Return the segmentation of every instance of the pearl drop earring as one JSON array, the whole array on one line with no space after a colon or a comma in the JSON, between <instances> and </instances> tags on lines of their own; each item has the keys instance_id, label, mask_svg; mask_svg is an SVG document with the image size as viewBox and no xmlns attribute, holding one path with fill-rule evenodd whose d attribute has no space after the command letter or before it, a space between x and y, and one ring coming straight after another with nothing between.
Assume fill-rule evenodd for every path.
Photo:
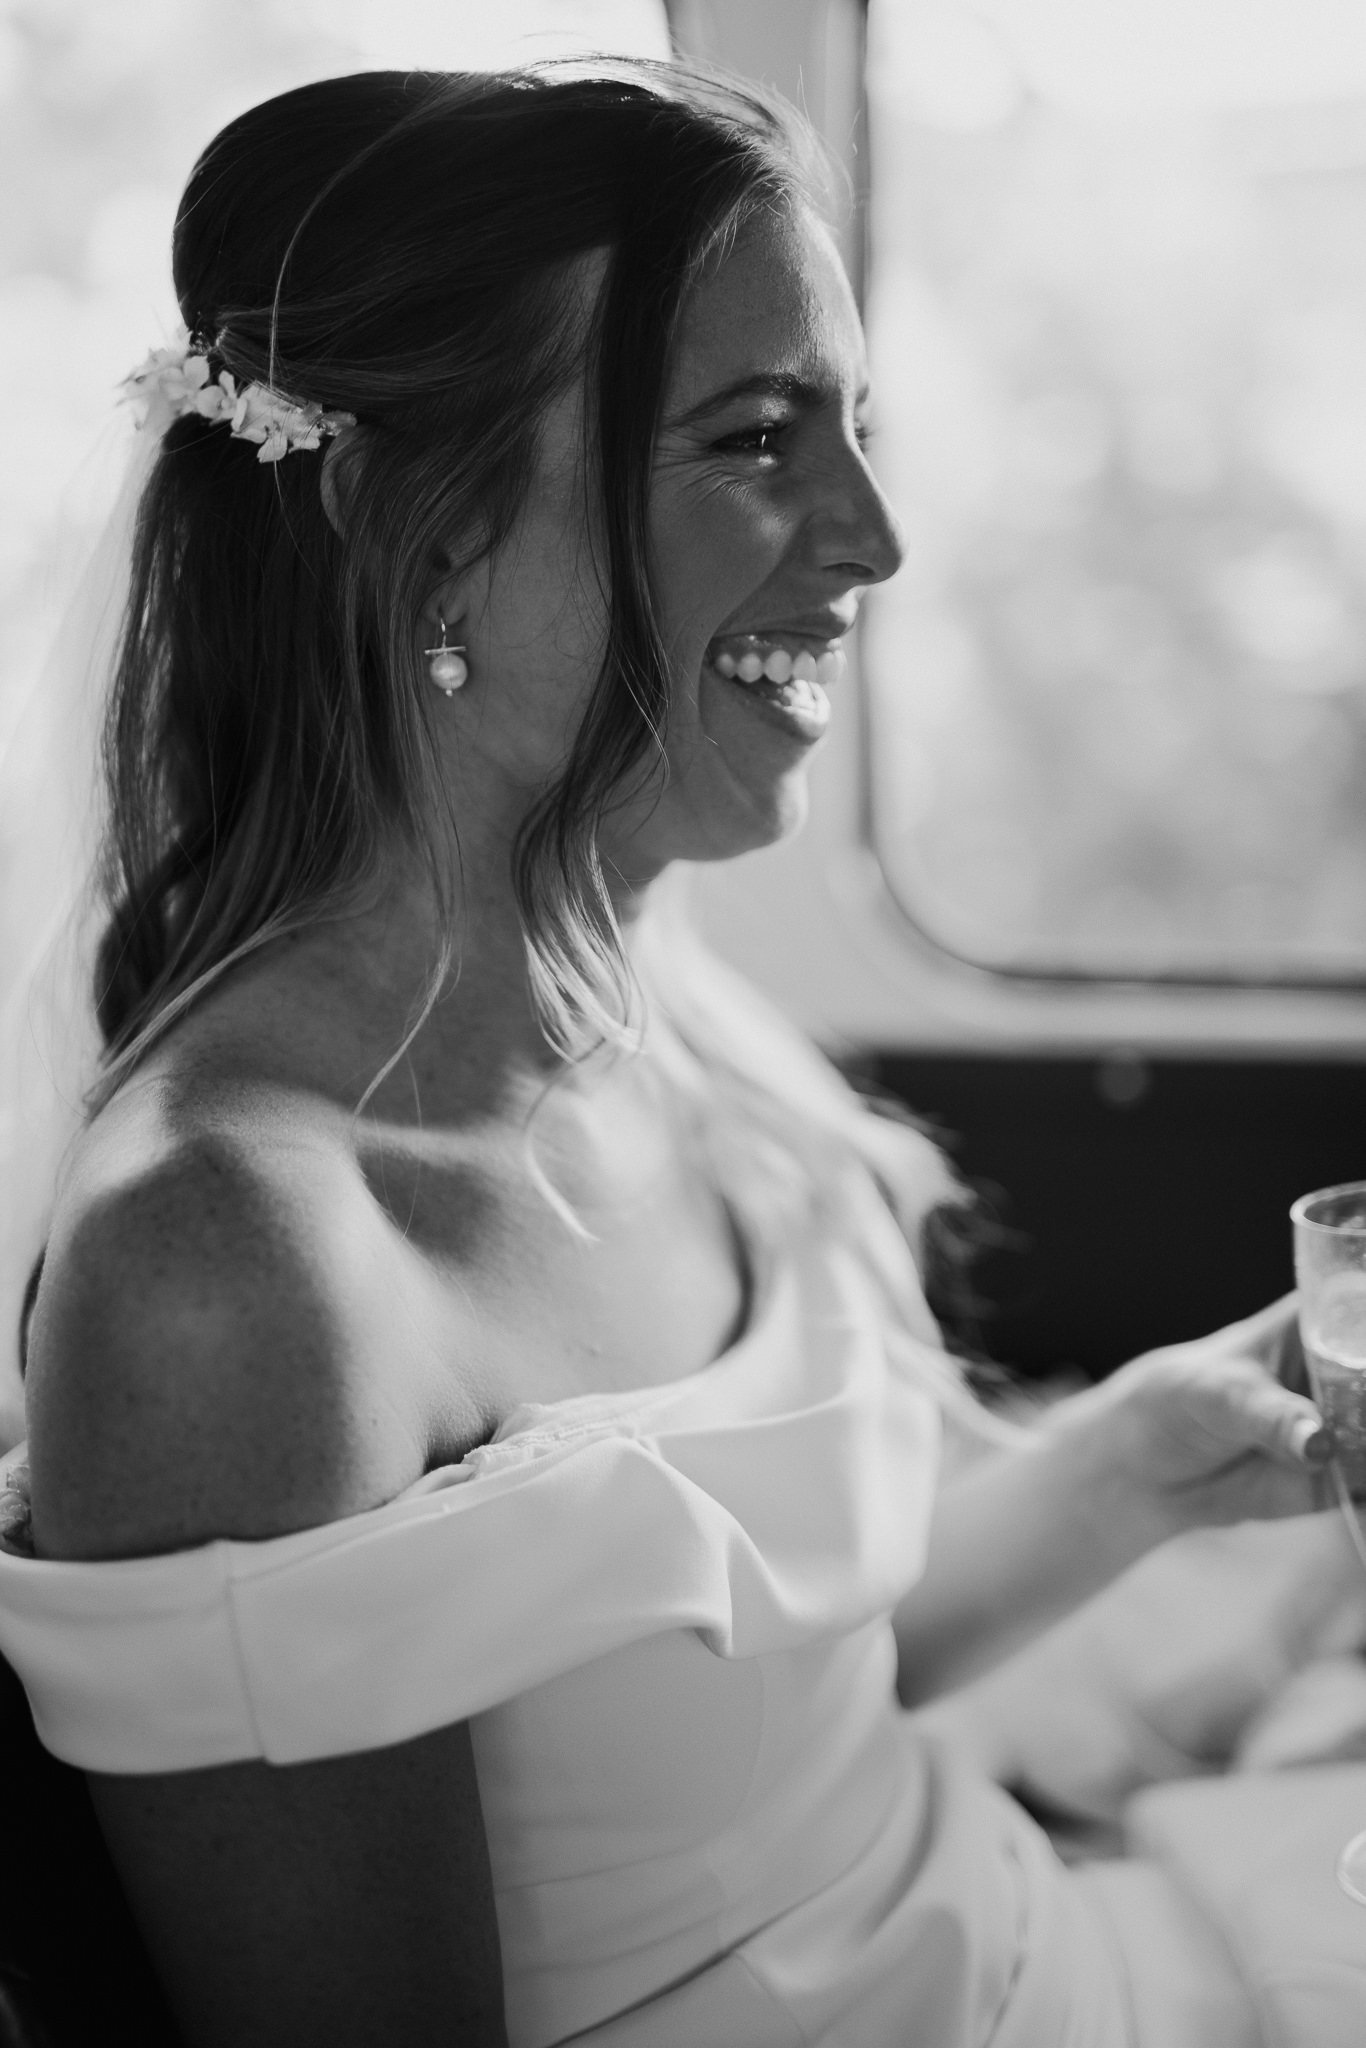
<instances>
[{"instance_id":1,"label":"pearl drop earring","mask_svg":"<svg viewBox=\"0 0 1366 2048\"><path fill-rule=\"evenodd\" d=\"M469 667L463 646L452 646L448 643L446 623L443 616L438 614L440 634L439 645L423 650L429 660L429 673L432 684L449 697L468 680Z\"/></svg>"}]
</instances>

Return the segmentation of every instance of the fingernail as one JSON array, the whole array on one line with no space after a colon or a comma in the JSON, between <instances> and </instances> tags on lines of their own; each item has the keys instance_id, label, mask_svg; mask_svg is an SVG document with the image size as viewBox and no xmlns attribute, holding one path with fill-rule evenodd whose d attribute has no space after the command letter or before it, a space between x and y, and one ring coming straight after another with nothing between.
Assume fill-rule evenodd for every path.
<instances>
[{"instance_id":1,"label":"fingernail","mask_svg":"<svg viewBox=\"0 0 1366 2048\"><path fill-rule=\"evenodd\" d=\"M1333 1445L1330 1433L1314 1418L1304 1417L1295 1424L1292 1434L1292 1441L1296 1452L1305 1462L1315 1465L1322 1465L1332 1457Z\"/></svg>"}]
</instances>

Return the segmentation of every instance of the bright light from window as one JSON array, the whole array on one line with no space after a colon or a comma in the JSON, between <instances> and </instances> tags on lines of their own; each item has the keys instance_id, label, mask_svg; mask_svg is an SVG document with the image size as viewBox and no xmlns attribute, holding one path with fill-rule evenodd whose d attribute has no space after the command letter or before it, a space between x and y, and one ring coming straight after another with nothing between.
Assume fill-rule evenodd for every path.
<instances>
[{"instance_id":1,"label":"bright light from window","mask_svg":"<svg viewBox=\"0 0 1366 2048\"><path fill-rule=\"evenodd\" d=\"M296 0L290 12L298 22L330 40L344 39L359 59L383 66L405 63L431 68L491 68L541 59L604 52L667 58L670 46L662 6L641 5L639 0L376 0Z\"/></svg>"},{"instance_id":2,"label":"bright light from window","mask_svg":"<svg viewBox=\"0 0 1366 2048\"><path fill-rule=\"evenodd\" d=\"M1155 114L1311 103L1366 94L1366 10L1359 0L904 0L897 6L884 5L876 30L882 47L894 40L899 51L899 88L922 119L947 129L985 128L1007 117L1026 94L1087 117L1149 118Z\"/></svg>"},{"instance_id":3,"label":"bright light from window","mask_svg":"<svg viewBox=\"0 0 1366 2048\"><path fill-rule=\"evenodd\" d=\"M934 9L939 14L967 16L995 26L1031 89L1060 107L1091 116L1141 116L1181 110L1215 110L1320 101L1366 93L1366 10L1359 0L976 0L976 4ZM910 0L907 17L925 12Z\"/></svg>"},{"instance_id":4,"label":"bright light from window","mask_svg":"<svg viewBox=\"0 0 1366 2048\"><path fill-rule=\"evenodd\" d=\"M869 606L875 837L891 886L911 916L952 952L1016 971L1305 979L1366 977L1366 265L1366 7L1266 0L892 0L870 12L874 203L870 328L882 429L877 458L911 533L909 569Z\"/></svg>"}]
</instances>

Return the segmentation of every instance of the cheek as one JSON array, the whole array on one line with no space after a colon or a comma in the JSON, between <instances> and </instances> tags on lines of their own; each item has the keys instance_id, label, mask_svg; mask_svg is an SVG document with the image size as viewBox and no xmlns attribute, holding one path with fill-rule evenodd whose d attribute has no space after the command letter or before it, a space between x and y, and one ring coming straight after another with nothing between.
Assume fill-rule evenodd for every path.
<instances>
[{"instance_id":1,"label":"cheek","mask_svg":"<svg viewBox=\"0 0 1366 2048\"><path fill-rule=\"evenodd\" d=\"M781 556L791 544L796 524L795 510L784 503L783 493L772 484L742 484L730 479L717 485L694 511L700 546L718 558L772 559Z\"/></svg>"},{"instance_id":2,"label":"cheek","mask_svg":"<svg viewBox=\"0 0 1366 2048\"><path fill-rule=\"evenodd\" d=\"M695 639L704 645L758 591L790 554L795 535L794 523L779 506L755 492L738 490L732 483L674 510L653 524L655 579L667 640L678 647Z\"/></svg>"}]
</instances>

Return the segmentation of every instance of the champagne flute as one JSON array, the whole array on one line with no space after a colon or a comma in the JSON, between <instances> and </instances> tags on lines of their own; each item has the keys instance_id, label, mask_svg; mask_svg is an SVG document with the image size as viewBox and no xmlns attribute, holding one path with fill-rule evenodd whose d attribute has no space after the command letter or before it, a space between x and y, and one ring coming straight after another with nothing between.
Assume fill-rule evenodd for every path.
<instances>
[{"instance_id":1,"label":"champagne flute","mask_svg":"<svg viewBox=\"0 0 1366 2048\"><path fill-rule=\"evenodd\" d=\"M1366 1360L1366 1180L1310 1192L1291 1206L1301 1339L1313 1397L1333 1437L1334 1449L1330 1464L1332 1482L1357 1554L1366 1567ZM1342 1890L1366 1906L1366 1834L1364 1830L1347 1843L1339 1859L1337 1875Z\"/></svg>"}]
</instances>

